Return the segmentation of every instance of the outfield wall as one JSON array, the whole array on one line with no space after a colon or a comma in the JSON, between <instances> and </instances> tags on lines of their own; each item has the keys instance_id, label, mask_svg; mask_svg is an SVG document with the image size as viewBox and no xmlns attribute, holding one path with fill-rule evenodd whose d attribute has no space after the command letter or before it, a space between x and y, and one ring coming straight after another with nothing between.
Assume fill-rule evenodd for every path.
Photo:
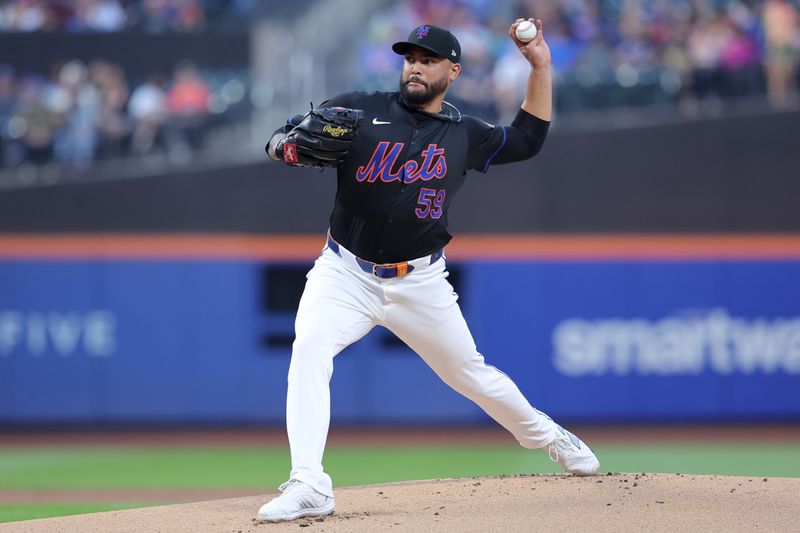
<instances>
[{"instance_id":1,"label":"outfield wall","mask_svg":"<svg viewBox=\"0 0 800 533\"><path fill-rule=\"evenodd\" d=\"M454 241L448 262L463 310L485 359L511 376L536 407L562 419L588 421L798 420L800 411L800 237L749 237L705 237L521 238ZM204 241L173 237L173 241L119 236L111 239L117 247L88 239L0 239L0 373L0 423L281 423L295 313L305 274L322 240L317 236L286 241L219 238ZM421 360L385 330L379 328L337 357L332 385L334 423L467 423L487 420L477 408L442 384Z\"/></svg>"},{"instance_id":2,"label":"outfield wall","mask_svg":"<svg viewBox=\"0 0 800 533\"><path fill-rule=\"evenodd\" d=\"M554 128L540 154L528 161L491 167L486 175L471 171L447 215L453 235L472 233L609 233L613 232L692 233L800 232L800 180L797 173L800 168L800 111L785 113L679 123L636 128L567 133ZM187 232L268 234L325 232L334 201L337 180L333 170L299 169L267 161L247 165L163 170L161 175L121 180L101 164L82 179L58 185L15 188L13 184L0 181L0 232L52 233L153 232ZM279 125L262 125L265 137ZM255 156L266 158L260 149Z\"/></svg>"}]
</instances>

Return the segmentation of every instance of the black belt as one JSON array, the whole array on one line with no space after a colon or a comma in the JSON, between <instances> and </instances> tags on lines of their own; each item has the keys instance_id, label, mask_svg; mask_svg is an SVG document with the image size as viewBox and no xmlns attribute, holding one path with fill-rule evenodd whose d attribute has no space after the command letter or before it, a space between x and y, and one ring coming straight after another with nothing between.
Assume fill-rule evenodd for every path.
<instances>
[{"instance_id":1,"label":"black belt","mask_svg":"<svg viewBox=\"0 0 800 533\"><path fill-rule=\"evenodd\" d=\"M374 263L355 256L354 257L362 270L379 278L388 279L405 276L416 268L407 261L397 263L381 264ZM341 257L339 244L328 234L327 239L328 247L335 253ZM430 255L430 260L429 265L433 264L443 256L443 248Z\"/></svg>"}]
</instances>

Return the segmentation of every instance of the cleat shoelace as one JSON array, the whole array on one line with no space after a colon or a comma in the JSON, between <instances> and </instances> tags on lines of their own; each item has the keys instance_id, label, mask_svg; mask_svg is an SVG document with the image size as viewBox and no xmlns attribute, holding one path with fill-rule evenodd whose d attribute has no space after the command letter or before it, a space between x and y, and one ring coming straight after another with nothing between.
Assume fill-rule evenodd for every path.
<instances>
[{"instance_id":1,"label":"cleat shoelace","mask_svg":"<svg viewBox=\"0 0 800 533\"><path fill-rule=\"evenodd\" d=\"M561 455L565 453L559 453L559 448L563 448L567 455L572 447L578 448L571 441L566 433L559 432L554 440L548 447L548 454L551 460L558 463Z\"/></svg>"},{"instance_id":2,"label":"cleat shoelace","mask_svg":"<svg viewBox=\"0 0 800 533\"><path fill-rule=\"evenodd\" d=\"M558 451L554 445L555 444L550 444L548 447L548 453L549 457L552 461L557 462L559 458Z\"/></svg>"},{"instance_id":3,"label":"cleat shoelace","mask_svg":"<svg viewBox=\"0 0 800 533\"><path fill-rule=\"evenodd\" d=\"M299 480L292 479L285 482L278 487L279 491L285 494L289 493L295 488L299 487L302 484Z\"/></svg>"}]
</instances>

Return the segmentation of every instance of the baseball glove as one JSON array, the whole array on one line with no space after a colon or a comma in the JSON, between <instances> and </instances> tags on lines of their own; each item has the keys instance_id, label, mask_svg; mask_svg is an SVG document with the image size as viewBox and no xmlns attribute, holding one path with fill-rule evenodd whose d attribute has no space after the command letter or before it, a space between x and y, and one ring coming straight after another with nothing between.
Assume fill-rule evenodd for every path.
<instances>
[{"instance_id":1,"label":"baseball glove","mask_svg":"<svg viewBox=\"0 0 800 533\"><path fill-rule=\"evenodd\" d=\"M311 109L297 125L291 129L278 144L275 150L277 156L287 164L299 166L314 166L318 167L337 166L345 159L350 152L359 127L363 119L363 110L337 107Z\"/></svg>"}]
</instances>

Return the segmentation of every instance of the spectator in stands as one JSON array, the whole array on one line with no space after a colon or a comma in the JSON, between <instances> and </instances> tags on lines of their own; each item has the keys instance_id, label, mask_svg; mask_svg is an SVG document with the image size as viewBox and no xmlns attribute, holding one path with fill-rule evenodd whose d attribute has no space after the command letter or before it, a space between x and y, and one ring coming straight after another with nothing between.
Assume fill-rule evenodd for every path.
<instances>
[{"instance_id":1,"label":"spectator in stands","mask_svg":"<svg viewBox=\"0 0 800 533\"><path fill-rule=\"evenodd\" d=\"M722 94L722 79L721 65L723 53L732 37L731 28L721 13L716 15L699 15L688 35L687 50L692 67L692 84L694 95L701 100L713 99L714 104L718 102Z\"/></svg>"},{"instance_id":2,"label":"spectator in stands","mask_svg":"<svg viewBox=\"0 0 800 533\"><path fill-rule=\"evenodd\" d=\"M163 135L163 126L167 115L166 94L164 90L164 76L160 73L152 73L146 82L138 86L132 93L128 106L128 113L133 125L133 133L131 141L131 149L134 154L141 155L152 153Z\"/></svg>"},{"instance_id":3,"label":"spectator in stands","mask_svg":"<svg viewBox=\"0 0 800 533\"><path fill-rule=\"evenodd\" d=\"M0 64L0 166L15 166L21 162L21 155L12 120L17 103L16 90L17 90L14 70L10 66Z\"/></svg>"},{"instance_id":4,"label":"spectator in stands","mask_svg":"<svg viewBox=\"0 0 800 533\"><path fill-rule=\"evenodd\" d=\"M796 8L786 0L766 0L763 7L763 21L767 47L765 62L767 81L768 97L771 104L776 107L781 108L789 106L796 97L794 90L794 72L797 61L799 40L798 29L798 16Z\"/></svg>"},{"instance_id":5,"label":"spectator in stands","mask_svg":"<svg viewBox=\"0 0 800 533\"><path fill-rule=\"evenodd\" d=\"M98 124L99 141L98 156L104 158L121 157L127 152L131 130L126 111L126 106L129 94L129 89L125 75L121 68L117 65L101 61L95 61L90 66L90 75L92 83L100 93L100 112Z\"/></svg>"},{"instance_id":6,"label":"spectator in stands","mask_svg":"<svg viewBox=\"0 0 800 533\"><path fill-rule=\"evenodd\" d=\"M760 71L759 54L756 42L743 28L735 24L731 24L731 34L722 52L721 63L724 78L725 96L741 97L756 93L759 89L760 79Z\"/></svg>"},{"instance_id":7,"label":"spectator in stands","mask_svg":"<svg viewBox=\"0 0 800 533\"><path fill-rule=\"evenodd\" d=\"M31 32L52 29L52 21L50 16L50 12L44 0L16 0L0 7L0 18L2 27L10 31Z\"/></svg>"},{"instance_id":8,"label":"spectator in stands","mask_svg":"<svg viewBox=\"0 0 800 533\"><path fill-rule=\"evenodd\" d=\"M211 92L208 86L193 63L186 61L176 66L173 84L167 93L167 112L170 118L174 140L186 142L193 149L197 149L202 142L202 131L208 117L209 109L208 105Z\"/></svg>"},{"instance_id":9,"label":"spectator in stands","mask_svg":"<svg viewBox=\"0 0 800 533\"><path fill-rule=\"evenodd\" d=\"M87 68L82 62L72 61L65 64L60 70L56 82L49 91L48 106L50 111L58 120L60 126L56 133L54 144L54 153L56 161L73 168L83 170L89 167L94 159L98 138L97 128L100 117L100 95L95 86L90 82Z\"/></svg>"},{"instance_id":10,"label":"spectator in stands","mask_svg":"<svg viewBox=\"0 0 800 533\"><path fill-rule=\"evenodd\" d=\"M48 87L46 79L38 75L24 78L19 89L17 104L12 120L17 123L16 129L24 152L25 160L41 166L53 160L53 146L56 130L61 126L59 116L51 112L45 104L45 93Z\"/></svg>"},{"instance_id":11,"label":"spectator in stands","mask_svg":"<svg viewBox=\"0 0 800 533\"><path fill-rule=\"evenodd\" d=\"M144 0L142 26L145 31L155 33L167 31L195 31L203 28L205 21L205 16L202 4L197 0Z\"/></svg>"},{"instance_id":12,"label":"spectator in stands","mask_svg":"<svg viewBox=\"0 0 800 533\"><path fill-rule=\"evenodd\" d=\"M110 32L119 31L125 28L127 21L127 15L119 0L78 0L74 2L74 11L68 25L72 31L87 31Z\"/></svg>"}]
</instances>

